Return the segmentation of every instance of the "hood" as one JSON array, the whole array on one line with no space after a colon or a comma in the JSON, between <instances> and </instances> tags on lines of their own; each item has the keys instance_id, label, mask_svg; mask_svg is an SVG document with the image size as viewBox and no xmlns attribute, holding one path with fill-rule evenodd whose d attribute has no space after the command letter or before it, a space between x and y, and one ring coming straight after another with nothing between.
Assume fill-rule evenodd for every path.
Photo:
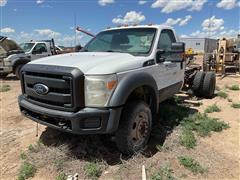
<instances>
[{"instance_id":1,"label":"hood","mask_svg":"<svg viewBox=\"0 0 240 180\"><path fill-rule=\"evenodd\" d=\"M24 53L19 53L17 54L12 54L7 57L7 61L15 61L16 59L25 58L30 58Z\"/></svg>"},{"instance_id":2,"label":"hood","mask_svg":"<svg viewBox=\"0 0 240 180\"><path fill-rule=\"evenodd\" d=\"M60 66L71 67L75 67L79 69L85 74L111 74L129 70L142 67L143 62L146 57L137 57L127 53L97 52L79 52L77 53L72 53L60 55L50 56L51 57L42 58L38 60L30 62L30 64L51 65Z\"/></svg>"}]
</instances>

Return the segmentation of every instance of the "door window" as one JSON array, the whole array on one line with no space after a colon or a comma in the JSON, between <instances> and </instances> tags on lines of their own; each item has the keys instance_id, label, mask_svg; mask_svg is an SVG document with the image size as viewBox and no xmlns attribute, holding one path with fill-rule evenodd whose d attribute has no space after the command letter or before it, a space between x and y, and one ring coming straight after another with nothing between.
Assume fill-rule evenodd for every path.
<instances>
[{"instance_id":1,"label":"door window","mask_svg":"<svg viewBox=\"0 0 240 180\"><path fill-rule=\"evenodd\" d=\"M44 43L40 43L38 44L34 47L34 51L38 53L36 54L40 54L44 52L47 52L47 48L45 44Z\"/></svg>"},{"instance_id":2,"label":"door window","mask_svg":"<svg viewBox=\"0 0 240 180\"><path fill-rule=\"evenodd\" d=\"M170 51L171 49L172 43L175 42L176 42L176 40L172 30L162 30L160 36L158 44L158 49L161 49L165 51L166 52Z\"/></svg>"}]
</instances>

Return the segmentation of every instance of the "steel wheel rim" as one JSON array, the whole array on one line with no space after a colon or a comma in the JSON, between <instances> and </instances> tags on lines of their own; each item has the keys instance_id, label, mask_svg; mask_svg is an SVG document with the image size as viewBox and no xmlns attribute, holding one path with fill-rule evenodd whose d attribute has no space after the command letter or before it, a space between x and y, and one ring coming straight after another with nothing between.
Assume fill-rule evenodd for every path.
<instances>
[{"instance_id":1,"label":"steel wheel rim","mask_svg":"<svg viewBox=\"0 0 240 180\"><path fill-rule=\"evenodd\" d=\"M148 117L147 113L143 112L139 112L136 116L134 122L132 126L131 133L131 140L134 146L138 146L142 144L145 140L148 135L149 128L149 124Z\"/></svg>"}]
</instances>

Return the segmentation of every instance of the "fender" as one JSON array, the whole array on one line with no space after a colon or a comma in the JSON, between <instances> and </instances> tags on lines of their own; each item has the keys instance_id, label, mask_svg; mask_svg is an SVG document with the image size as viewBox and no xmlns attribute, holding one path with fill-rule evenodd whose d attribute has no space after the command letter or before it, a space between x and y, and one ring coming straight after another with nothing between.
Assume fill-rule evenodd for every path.
<instances>
[{"instance_id":1,"label":"fender","mask_svg":"<svg viewBox=\"0 0 240 180\"><path fill-rule=\"evenodd\" d=\"M26 64L30 62L30 59L26 57L24 58L20 58L12 60L12 64L13 70L15 69L17 65L22 64Z\"/></svg>"},{"instance_id":2,"label":"fender","mask_svg":"<svg viewBox=\"0 0 240 180\"><path fill-rule=\"evenodd\" d=\"M127 99L132 92L137 88L143 86L147 86L151 87L154 91L156 99L156 105L157 103L156 111L157 113L158 107L159 97L158 92L157 85L154 79L150 74L144 72L138 72L140 73L135 73L124 77L119 83L112 96L109 102L109 106L112 107L116 107L124 105L126 103Z\"/></svg>"}]
</instances>

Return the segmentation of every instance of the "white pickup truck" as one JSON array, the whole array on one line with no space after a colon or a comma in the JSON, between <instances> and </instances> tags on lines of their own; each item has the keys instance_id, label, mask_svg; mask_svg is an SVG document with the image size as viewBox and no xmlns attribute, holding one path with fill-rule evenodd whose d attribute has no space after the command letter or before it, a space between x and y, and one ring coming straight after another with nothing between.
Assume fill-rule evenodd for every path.
<instances>
[{"instance_id":1,"label":"white pickup truck","mask_svg":"<svg viewBox=\"0 0 240 180\"><path fill-rule=\"evenodd\" d=\"M107 29L101 32L86 45L81 52L61 55L44 58L31 62L24 66L22 70L22 95L19 96L19 106L22 113L27 117L37 122L56 129L67 132L77 134L109 134L113 136L117 146L121 152L131 154L144 148L149 140L154 119L159 107L159 103L179 92L183 86L190 88L199 96L203 96L209 98L213 96L215 87L215 74L210 72L193 71L188 69L186 74L184 53L185 51L184 43L178 42L175 32L171 27L156 25L148 25L146 26L133 26L113 28ZM184 83L187 76L187 84Z\"/></svg>"},{"instance_id":2,"label":"white pickup truck","mask_svg":"<svg viewBox=\"0 0 240 180\"><path fill-rule=\"evenodd\" d=\"M26 55L30 56L31 58L31 60L35 60L41 58L54 55L57 54L55 44L54 46L54 41L52 38L51 40L33 41L22 43L20 45L21 48L25 51Z\"/></svg>"}]
</instances>

